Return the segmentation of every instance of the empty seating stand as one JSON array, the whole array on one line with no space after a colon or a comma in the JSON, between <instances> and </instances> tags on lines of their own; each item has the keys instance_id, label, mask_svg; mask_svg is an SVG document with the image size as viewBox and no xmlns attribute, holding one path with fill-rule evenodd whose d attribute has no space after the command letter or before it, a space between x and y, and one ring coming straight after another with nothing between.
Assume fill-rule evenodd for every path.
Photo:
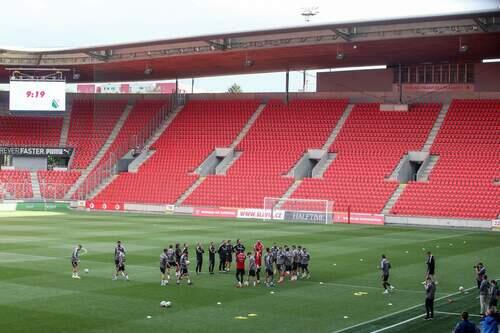
<instances>
[{"instance_id":1,"label":"empty seating stand","mask_svg":"<svg viewBox=\"0 0 500 333\"><path fill-rule=\"evenodd\" d=\"M440 156L429 177L429 182L410 182L391 212L396 215L415 216L456 217L470 219L495 219L500 213L500 187L493 182L500 179L500 141L499 136L500 100L453 100L440 131L431 149L431 153Z\"/></svg>"},{"instance_id":2,"label":"empty seating stand","mask_svg":"<svg viewBox=\"0 0 500 333\"><path fill-rule=\"evenodd\" d=\"M123 114L127 101L123 100L109 101L75 100L73 104L67 145L74 148L74 155L70 167L73 169L85 169L93 159L104 144L111 133L121 115Z\"/></svg>"},{"instance_id":3,"label":"empty seating stand","mask_svg":"<svg viewBox=\"0 0 500 333\"><path fill-rule=\"evenodd\" d=\"M261 208L265 197L280 197L290 186L294 180L285 176L308 148L321 148L342 114L347 104L346 100L301 100L293 101L287 106L280 101L271 101L264 110L252 127L247 135L237 148L242 151L242 155L228 171L226 176L218 175L210 176L183 202L187 205L245 207Z\"/></svg>"},{"instance_id":4,"label":"empty seating stand","mask_svg":"<svg viewBox=\"0 0 500 333\"><path fill-rule=\"evenodd\" d=\"M236 137L260 103L253 101L191 101L183 109L153 146L157 152L141 166L137 173L125 173L121 174L97 196L95 200L108 201L148 203L173 203L197 180L198 176L192 173L216 147L228 147Z\"/></svg>"},{"instance_id":5,"label":"empty seating stand","mask_svg":"<svg viewBox=\"0 0 500 333\"><path fill-rule=\"evenodd\" d=\"M426 139L440 110L440 104L418 104L410 106L409 112L385 111L379 111L379 104L356 104L330 150L338 154L336 158L324 174L322 179L306 178L293 194L291 198L308 198L330 200L334 202L334 211L345 211L349 209L354 212L371 213L380 213L388 199L397 187L399 183L386 180L405 153L412 150L420 150Z\"/></svg>"},{"instance_id":6,"label":"empty seating stand","mask_svg":"<svg viewBox=\"0 0 500 333\"><path fill-rule=\"evenodd\" d=\"M66 193L76 181L80 175L80 171L41 171L43 170L37 172L37 175L40 187L40 192L42 197L46 199L63 199Z\"/></svg>"},{"instance_id":7,"label":"empty seating stand","mask_svg":"<svg viewBox=\"0 0 500 333\"><path fill-rule=\"evenodd\" d=\"M30 173L28 171L10 170L0 170L0 200L9 199L23 199L32 198L33 196Z\"/></svg>"},{"instance_id":8,"label":"empty seating stand","mask_svg":"<svg viewBox=\"0 0 500 333\"><path fill-rule=\"evenodd\" d=\"M13 146L55 147L59 146L63 117L46 117L24 116L0 116L0 145Z\"/></svg>"}]
</instances>

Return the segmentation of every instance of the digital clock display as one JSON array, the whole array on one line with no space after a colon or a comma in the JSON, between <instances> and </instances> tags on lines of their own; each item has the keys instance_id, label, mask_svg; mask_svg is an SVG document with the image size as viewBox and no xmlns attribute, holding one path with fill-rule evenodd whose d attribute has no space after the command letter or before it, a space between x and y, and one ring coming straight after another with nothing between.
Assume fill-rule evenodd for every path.
<instances>
[{"instance_id":1,"label":"digital clock display","mask_svg":"<svg viewBox=\"0 0 500 333\"><path fill-rule=\"evenodd\" d=\"M55 81L51 80L45 81L17 80L11 80L10 83L9 103L11 111L65 111L66 98L65 85L65 81Z\"/></svg>"}]
</instances>

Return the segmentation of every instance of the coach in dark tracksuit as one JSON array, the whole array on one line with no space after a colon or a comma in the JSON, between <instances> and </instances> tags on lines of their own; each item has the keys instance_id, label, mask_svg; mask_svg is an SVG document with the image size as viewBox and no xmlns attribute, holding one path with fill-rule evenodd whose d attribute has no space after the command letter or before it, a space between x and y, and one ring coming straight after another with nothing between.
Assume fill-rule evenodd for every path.
<instances>
[{"instance_id":1,"label":"coach in dark tracksuit","mask_svg":"<svg viewBox=\"0 0 500 333\"><path fill-rule=\"evenodd\" d=\"M225 239L219 246L218 250L219 258L219 272L225 271L226 259L227 245Z\"/></svg>"},{"instance_id":2,"label":"coach in dark tracksuit","mask_svg":"<svg viewBox=\"0 0 500 333\"><path fill-rule=\"evenodd\" d=\"M426 296L425 301L426 315L425 319L428 320L432 320L433 318L434 302L436 290L436 286L431 277L427 277L425 286Z\"/></svg>"},{"instance_id":3,"label":"coach in dark tracksuit","mask_svg":"<svg viewBox=\"0 0 500 333\"><path fill-rule=\"evenodd\" d=\"M196 270L196 274L197 274L201 273L202 267L204 250L200 243L198 243L196 249L196 255L197 261Z\"/></svg>"},{"instance_id":4,"label":"coach in dark tracksuit","mask_svg":"<svg viewBox=\"0 0 500 333\"><path fill-rule=\"evenodd\" d=\"M426 278L429 277L434 281L435 281L435 259L431 252L429 252L431 251L427 252L428 257L426 263L427 267Z\"/></svg>"},{"instance_id":5,"label":"coach in dark tracksuit","mask_svg":"<svg viewBox=\"0 0 500 333\"><path fill-rule=\"evenodd\" d=\"M209 248L209 272L210 274L214 274L215 259L216 249L213 243L214 242L211 242Z\"/></svg>"}]
</instances>

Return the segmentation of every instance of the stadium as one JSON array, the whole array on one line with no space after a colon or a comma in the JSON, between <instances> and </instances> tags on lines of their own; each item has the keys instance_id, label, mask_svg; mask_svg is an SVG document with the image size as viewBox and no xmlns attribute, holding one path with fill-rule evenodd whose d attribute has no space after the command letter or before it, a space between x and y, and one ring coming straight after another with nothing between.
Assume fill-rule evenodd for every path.
<instances>
[{"instance_id":1,"label":"stadium","mask_svg":"<svg viewBox=\"0 0 500 333\"><path fill-rule=\"evenodd\" d=\"M487 10L395 18L318 23L143 41L54 49L0 48L0 83L6 87L0 94L0 322L4 332L156 332L163 330L190 332L317 332L340 333L390 332L453 332L464 311L484 333L487 320L500 322L499 313L494 313L495 281L500 278L500 40L500 11L498 7ZM195 92L195 80L226 75L259 75L280 72L283 86L278 92L259 91ZM170 244L185 246L172 266L161 259ZM431 299L434 307L430 318L424 305ZM314 91L305 82L314 71ZM292 87L292 79L298 75L300 88ZM257 281L252 279L253 263L257 268ZM243 269L242 281L233 275Z\"/></svg>"}]
</instances>

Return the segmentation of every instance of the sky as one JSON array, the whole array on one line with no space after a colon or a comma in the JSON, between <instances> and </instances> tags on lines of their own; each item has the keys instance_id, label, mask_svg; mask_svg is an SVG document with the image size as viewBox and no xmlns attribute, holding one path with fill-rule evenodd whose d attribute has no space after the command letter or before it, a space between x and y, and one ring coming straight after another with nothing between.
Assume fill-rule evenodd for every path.
<instances>
[{"instance_id":1,"label":"sky","mask_svg":"<svg viewBox=\"0 0 500 333\"><path fill-rule=\"evenodd\" d=\"M4 0L1 7L3 16L0 20L0 48L54 48L77 47L201 35L207 34L322 23L434 15L470 11L500 9L500 0L297 0L104 0ZM244 91L284 91L285 73L266 74L195 79L195 90L217 92L226 90L234 82L238 83ZM319 12L308 24L300 14L304 8L317 7ZM291 91L296 91L302 88L302 73L291 73ZM312 91L315 87L314 81L315 72L311 72L307 75L308 81L307 90ZM181 84L190 88L191 80L183 80Z\"/></svg>"}]
</instances>

